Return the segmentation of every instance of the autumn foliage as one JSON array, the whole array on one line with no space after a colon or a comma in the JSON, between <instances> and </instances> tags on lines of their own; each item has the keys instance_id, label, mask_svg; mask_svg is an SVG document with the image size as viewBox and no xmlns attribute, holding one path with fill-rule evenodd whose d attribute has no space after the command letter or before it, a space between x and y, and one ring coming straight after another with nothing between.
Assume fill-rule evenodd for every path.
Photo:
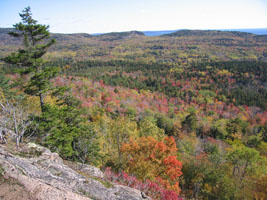
<instances>
[{"instance_id":1,"label":"autumn foliage","mask_svg":"<svg viewBox=\"0 0 267 200\"><path fill-rule=\"evenodd\" d=\"M266 85L267 61L266 36L259 36L237 32L199 31L182 31L174 34L157 37L136 36L126 37L125 33L107 34L90 37L85 37L79 34L59 36L63 39L47 52L43 66L38 66L45 72L40 74L38 69L34 76L16 73L21 70L16 66L4 65L0 67L0 89L7 98L14 100L13 92L17 89L17 93L24 96L23 104L31 112L36 113L35 119L39 127L33 134L34 127L28 130L28 135L47 146L56 151L64 158L105 167L112 167L106 169L105 174L108 180L138 189L154 199L177 200L182 196L187 199L266 199L267 149L267 90ZM0 57L16 47L4 45L0 52ZM40 116L39 95L44 96L44 112ZM54 67L61 67L61 73L55 78ZM8 63L12 63L14 59L7 59ZM34 86L38 86L39 90L33 90ZM26 91L24 86L30 86Z\"/></svg>"},{"instance_id":2,"label":"autumn foliage","mask_svg":"<svg viewBox=\"0 0 267 200\"><path fill-rule=\"evenodd\" d=\"M111 170L109 167L105 169L104 174L106 179L115 183L124 185L140 190L153 199L164 200L183 200L183 198L179 197L176 192L167 189L158 183L158 178L156 181L152 181L148 180L144 181L139 180L134 176L130 175L123 171L120 173L116 173Z\"/></svg>"},{"instance_id":3,"label":"autumn foliage","mask_svg":"<svg viewBox=\"0 0 267 200\"><path fill-rule=\"evenodd\" d=\"M175 141L173 137L166 137L163 141L159 141L149 135L148 137L141 137L136 140L130 139L129 143L123 144L121 150L123 152L125 163L125 169L127 173L134 174L141 180L155 180L166 189L176 192L178 194L180 193L179 178L182 174L181 170L182 166L181 162L177 160L177 149Z\"/></svg>"}]
</instances>

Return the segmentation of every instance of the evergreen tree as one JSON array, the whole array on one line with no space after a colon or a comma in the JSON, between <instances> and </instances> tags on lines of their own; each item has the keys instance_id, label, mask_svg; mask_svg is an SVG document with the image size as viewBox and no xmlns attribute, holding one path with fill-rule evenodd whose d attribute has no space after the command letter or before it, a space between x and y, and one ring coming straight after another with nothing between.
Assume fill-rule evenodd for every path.
<instances>
[{"instance_id":1,"label":"evergreen tree","mask_svg":"<svg viewBox=\"0 0 267 200\"><path fill-rule=\"evenodd\" d=\"M197 119L196 115L194 111L190 111L190 114L186 116L185 120L182 123L182 125L183 129L187 131L188 132L195 131L197 127Z\"/></svg>"},{"instance_id":2,"label":"evergreen tree","mask_svg":"<svg viewBox=\"0 0 267 200\"><path fill-rule=\"evenodd\" d=\"M45 25L37 24L37 21L33 19L30 7L26 7L20 15L23 21L14 25L15 31L8 34L11 36L22 39L23 45L19 50L4 58L3 57L3 61L9 64L13 64L22 69L21 72L23 74L29 74L31 78L29 82L24 86L24 93L34 96L38 96L40 100L40 104L42 112L44 108L44 96L47 91L51 89L50 80L51 78L55 77L57 73L57 69L55 68L48 67L45 69L41 68L45 61L41 58L47 51L50 46L55 43L55 39L49 39L50 34L48 30L49 26Z\"/></svg>"},{"instance_id":3,"label":"evergreen tree","mask_svg":"<svg viewBox=\"0 0 267 200\"><path fill-rule=\"evenodd\" d=\"M0 72L0 91L1 95L4 95L6 99L7 98L10 98L12 94L11 87L9 83L9 80L1 70Z\"/></svg>"},{"instance_id":4,"label":"evergreen tree","mask_svg":"<svg viewBox=\"0 0 267 200\"><path fill-rule=\"evenodd\" d=\"M82 109L80 109L81 102L72 96L67 94L66 88L59 88L54 95L58 98L56 105L45 104L43 112L40 116L32 116L32 119L38 126L37 130L35 131L37 136L40 143L48 147L53 151L57 152L65 159L80 160L83 164L85 163L98 164L100 158L99 149L100 151L97 134L94 130L92 126L86 118Z\"/></svg>"}]
</instances>

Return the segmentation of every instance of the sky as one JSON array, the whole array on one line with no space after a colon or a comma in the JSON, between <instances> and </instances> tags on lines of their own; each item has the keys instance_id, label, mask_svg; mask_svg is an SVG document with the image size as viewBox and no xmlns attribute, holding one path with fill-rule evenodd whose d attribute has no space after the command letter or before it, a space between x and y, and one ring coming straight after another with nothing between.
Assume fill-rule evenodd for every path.
<instances>
[{"instance_id":1,"label":"sky","mask_svg":"<svg viewBox=\"0 0 267 200\"><path fill-rule=\"evenodd\" d=\"M50 32L57 33L97 33L116 32L136 30L140 31L161 30L194 29L230 29L253 28L267 28L267 0L0 0L0 27L4 28L9 27L20 21L19 13L26 7L30 5L33 16L40 24L45 24L50 26Z\"/></svg>"}]
</instances>

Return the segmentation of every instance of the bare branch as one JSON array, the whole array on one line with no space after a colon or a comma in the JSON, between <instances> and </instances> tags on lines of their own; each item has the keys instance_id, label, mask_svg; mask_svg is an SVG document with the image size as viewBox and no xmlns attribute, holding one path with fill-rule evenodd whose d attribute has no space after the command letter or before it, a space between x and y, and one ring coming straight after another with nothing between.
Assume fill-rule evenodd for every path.
<instances>
[{"instance_id":1,"label":"bare branch","mask_svg":"<svg viewBox=\"0 0 267 200\"><path fill-rule=\"evenodd\" d=\"M1 119L0 124L0 138L3 142L7 143L7 137L11 137L6 133L14 130L16 142L17 148L18 148L21 141L27 128L31 125L31 121L28 120L28 114L29 113L25 112L24 108L17 103L16 102L12 103L10 103L7 99L4 103L2 99L0 101L0 115Z\"/></svg>"}]
</instances>

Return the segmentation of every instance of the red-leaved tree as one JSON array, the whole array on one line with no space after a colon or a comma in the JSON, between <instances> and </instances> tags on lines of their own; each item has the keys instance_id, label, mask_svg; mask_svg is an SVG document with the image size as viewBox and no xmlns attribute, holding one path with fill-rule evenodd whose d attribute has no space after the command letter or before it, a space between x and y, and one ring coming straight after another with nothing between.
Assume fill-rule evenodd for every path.
<instances>
[{"instance_id":1,"label":"red-leaved tree","mask_svg":"<svg viewBox=\"0 0 267 200\"><path fill-rule=\"evenodd\" d=\"M179 178L182 174L181 170L182 166L181 162L177 160L177 149L175 141L173 137L166 137L161 142L150 136L149 135L148 137L142 137L135 140L131 139L128 143L123 144L121 150L123 154L124 158L125 169L127 173L133 174L141 180L157 180L158 183L168 190L176 192L178 196L180 192L179 182Z\"/></svg>"}]
</instances>

